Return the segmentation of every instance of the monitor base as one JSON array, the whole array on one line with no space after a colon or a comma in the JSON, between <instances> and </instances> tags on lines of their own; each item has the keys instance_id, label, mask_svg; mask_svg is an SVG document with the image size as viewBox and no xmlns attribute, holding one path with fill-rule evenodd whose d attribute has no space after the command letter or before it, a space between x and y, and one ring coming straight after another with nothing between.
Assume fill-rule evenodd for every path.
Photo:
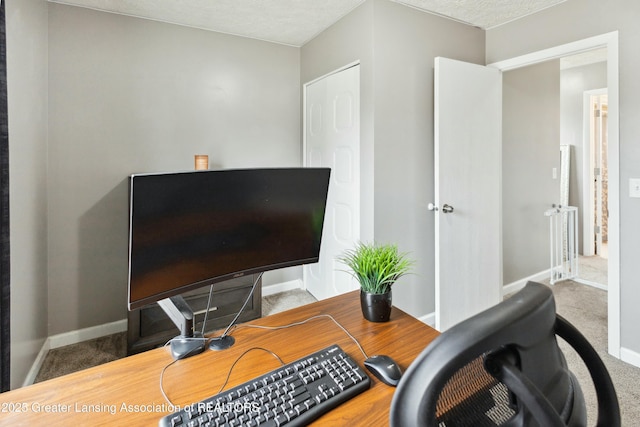
<instances>
[{"instance_id":1,"label":"monitor base","mask_svg":"<svg viewBox=\"0 0 640 427\"><path fill-rule=\"evenodd\" d=\"M175 360L183 359L204 352L206 341L201 333L195 333L193 337L178 336L170 340L170 348L172 356Z\"/></svg>"}]
</instances>

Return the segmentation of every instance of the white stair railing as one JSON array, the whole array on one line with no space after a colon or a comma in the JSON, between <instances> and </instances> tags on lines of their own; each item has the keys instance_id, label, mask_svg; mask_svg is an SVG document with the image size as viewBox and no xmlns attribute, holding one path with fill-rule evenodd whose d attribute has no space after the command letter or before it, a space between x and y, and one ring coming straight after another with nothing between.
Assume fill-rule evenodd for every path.
<instances>
[{"instance_id":1,"label":"white stair railing","mask_svg":"<svg viewBox=\"0 0 640 427\"><path fill-rule=\"evenodd\" d=\"M577 207L567 206L559 206L545 211L545 216L548 216L550 220L550 282L552 285L560 281L578 277L578 228Z\"/></svg>"}]
</instances>

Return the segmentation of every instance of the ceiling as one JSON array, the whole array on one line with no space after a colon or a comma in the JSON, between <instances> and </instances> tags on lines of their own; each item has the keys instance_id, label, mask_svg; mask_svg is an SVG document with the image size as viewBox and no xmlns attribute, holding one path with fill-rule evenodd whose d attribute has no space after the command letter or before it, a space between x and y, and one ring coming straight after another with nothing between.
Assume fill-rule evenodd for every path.
<instances>
[{"instance_id":1,"label":"ceiling","mask_svg":"<svg viewBox=\"0 0 640 427\"><path fill-rule=\"evenodd\" d=\"M47 0L51 2L90 8L102 11L143 18L252 38L299 47L312 39L366 0ZM391 0L421 10L450 18L479 28L488 29L536 12L565 1L566 0Z\"/></svg>"}]
</instances>

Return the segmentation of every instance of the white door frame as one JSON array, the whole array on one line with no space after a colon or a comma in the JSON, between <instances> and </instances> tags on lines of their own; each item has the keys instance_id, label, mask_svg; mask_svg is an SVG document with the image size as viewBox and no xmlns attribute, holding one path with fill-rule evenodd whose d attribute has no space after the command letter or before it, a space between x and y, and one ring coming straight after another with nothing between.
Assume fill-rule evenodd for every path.
<instances>
[{"instance_id":1,"label":"white door frame","mask_svg":"<svg viewBox=\"0 0 640 427\"><path fill-rule=\"evenodd\" d=\"M593 150L591 139L592 128L591 101L591 96L604 95L609 91L605 88L591 90L585 91L583 97L583 166L584 174L586 178L583 183L583 199L584 211L582 215L583 221L583 254L586 256L591 256L595 254L592 237L587 238L587 236L593 236L595 232L594 227L594 214L592 209L595 204L594 189L594 180L595 180L593 160L591 155Z\"/></svg>"},{"instance_id":2,"label":"white door frame","mask_svg":"<svg viewBox=\"0 0 640 427\"><path fill-rule=\"evenodd\" d=\"M608 127L608 131L609 205L608 239L609 262L608 275L608 353L617 358L621 358L621 351L620 332L621 328L620 309L620 189L619 162L619 88L618 71L619 67L618 50L618 30L585 39L490 64L489 66L497 68L503 72L586 51L603 47L607 48Z\"/></svg>"}]
</instances>

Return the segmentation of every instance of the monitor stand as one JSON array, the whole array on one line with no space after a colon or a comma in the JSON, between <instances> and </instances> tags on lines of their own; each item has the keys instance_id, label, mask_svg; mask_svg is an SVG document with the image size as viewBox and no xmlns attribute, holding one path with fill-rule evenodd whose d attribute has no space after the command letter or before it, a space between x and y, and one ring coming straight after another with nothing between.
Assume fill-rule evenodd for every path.
<instances>
[{"instance_id":1,"label":"monitor stand","mask_svg":"<svg viewBox=\"0 0 640 427\"><path fill-rule=\"evenodd\" d=\"M171 353L174 359L178 360L198 354L204 351L206 341L201 333L194 332L194 313L182 296L179 295L158 301L158 305L164 310L180 331L180 335L175 337L170 340Z\"/></svg>"}]
</instances>

